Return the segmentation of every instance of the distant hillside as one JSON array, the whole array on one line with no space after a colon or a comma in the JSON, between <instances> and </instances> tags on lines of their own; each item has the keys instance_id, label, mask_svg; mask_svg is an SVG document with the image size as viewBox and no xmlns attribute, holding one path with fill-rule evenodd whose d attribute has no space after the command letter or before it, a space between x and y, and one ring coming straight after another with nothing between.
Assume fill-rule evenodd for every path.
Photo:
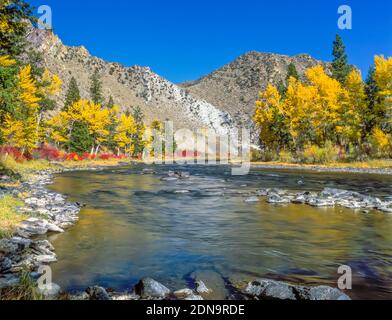
<instances>
[{"instance_id":1,"label":"distant hillside","mask_svg":"<svg viewBox=\"0 0 392 320\"><path fill-rule=\"evenodd\" d=\"M258 93L270 83L276 84L286 79L288 66L291 62L296 66L298 73L302 76L307 69L318 64L324 65L328 67L327 63L317 60L306 54L302 54L292 57L269 53L262 53L253 51L241 56L234 61L207 75L198 80L184 83L180 85L194 96L203 99L224 111L230 113L233 118L238 122L248 122L253 114Z\"/></svg>"}]
</instances>

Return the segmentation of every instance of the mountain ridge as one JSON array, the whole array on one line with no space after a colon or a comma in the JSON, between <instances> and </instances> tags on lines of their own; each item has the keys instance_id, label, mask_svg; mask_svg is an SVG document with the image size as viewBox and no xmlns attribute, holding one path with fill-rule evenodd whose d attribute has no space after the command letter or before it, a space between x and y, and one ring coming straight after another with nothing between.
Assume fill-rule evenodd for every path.
<instances>
[{"instance_id":1,"label":"mountain ridge","mask_svg":"<svg viewBox=\"0 0 392 320\"><path fill-rule=\"evenodd\" d=\"M196 80L190 81L176 85L152 71L149 67L136 65L128 67L116 62L108 62L103 59L91 55L84 45L74 47L64 45L58 36L49 31L32 29L27 36L31 46L43 54L44 66L61 77L65 88L72 76L76 78L79 85L82 98L89 98L90 75L97 70L102 80L103 93L105 97L112 96L124 112L136 106L140 107L145 115L147 123L157 119L162 121L167 120L173 121L175 128L188 128L192 130L203 128L213 129L217 134L227 134L236 127L243 127L252 128L252 117L256 100L260 91L265 88L268 83L276 84L286 79L288 64L293 63L296 67L301 77L308 68L321 63L328 68L329 64L313 58L309 54L288 55L250 51L240 56L233 61ZM60 108L63 104L66 90L64 89L57 102Z\"/></svg>"}]
</instances>

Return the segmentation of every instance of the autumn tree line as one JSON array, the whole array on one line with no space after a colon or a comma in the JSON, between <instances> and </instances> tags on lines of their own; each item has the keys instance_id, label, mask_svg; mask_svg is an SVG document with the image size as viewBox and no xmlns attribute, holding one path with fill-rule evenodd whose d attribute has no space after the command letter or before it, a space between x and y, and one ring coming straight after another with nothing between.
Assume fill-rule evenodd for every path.
<instances>
[{"instance_id":1,"label":"autumn tree line","mask_svg":"<svg viewBox=\"0 0 392 320\"><path fill-rule=\"evenodd\" d=\"M25 37L30 23L36 25L36 20L32 13L32 9L25 1L15 0L7 0L0 3L0 145L9 145L19 149L23 155L29 155L44 144L49 144L70 153L82 154L86 153L95 156L102 151L133 156L139 156L151 138L145 138L146 130L155 130L160 132L164 129L162 123L155 121L148 127L144 122L144 117L139 107L129 108L124 114L112 97L104 97L101 80L97 71L90 76L90 92L89 99L82 99L76 79L73 76L67 85L64 104L59 107L56 103L63 87L62 80L56 75L42 67L42 57L27 44ZM48 117L49 111L57 110L61 107L61 111L52 117Z\"/></svg>"},{"instance_id":2,"label":"autumn tree line","mask_svg":"<svg viewBox=\"0 0 392 320\"><path fill-rule=\"evenodd\" d=\"M376 56L374 60L374 66L370 69L367 79L363 80L361 74L356 68L349 65L345 47L341 37L337 35L333 45L333 53L334 59L331 65L319 65L308 69L302 78L298 73L293 63L288 66L288 74L286 82L280 82L277 86L269 84L259 95L254 116L254 122L259 132L259 138L261 150L255 155L262 161L278 160L288 162L320 163L324 162L364 160L375 158L392 158L392 57Z\"/></svg>"}]
</instances>

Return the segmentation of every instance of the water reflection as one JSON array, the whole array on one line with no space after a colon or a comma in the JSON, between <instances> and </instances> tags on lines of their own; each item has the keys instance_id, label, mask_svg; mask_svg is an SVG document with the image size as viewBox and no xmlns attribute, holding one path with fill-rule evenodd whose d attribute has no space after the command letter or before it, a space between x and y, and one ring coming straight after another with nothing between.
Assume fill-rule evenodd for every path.
<instances>
[{"instance_id":1,"label":"water reflection","mask_svg":"<svg viewBox=\"0 0 392 320\"><path fill-rule=\"evenodd\" d=\"M363 175L338 175L280 171L252 170L250 176L232 177L228 167L175 167L175 169L190 171L192 175L190 179L169 182L160 180L167 170L174 169L164 166L155 168L160 175L141 175L141 165L99 172L81 172L64 174L57 177L53 189L68 195L70 200L86 203L87 207L82 210L79 223L64 234L56 235L53 242L60 260L53 266L54 281L69 289L84 289L90 285L96 284L121 290L132 287L142 276L151 276L174 288L180 288L186 285L193 273L201 273L220 286L219 292L224 295L221 282L221 276L232 281L247 280L260 276L287 279L302 283L323 283L336 286L338 265L345 264L352 266L354 273L354 290L348 294L356 298L392 298L392 216L377 212L363 213L341 208L318 209L303 205L274 206L263 202L252 204L243 202L249 192L258 188L278 187L296 190L321 190L327 186L359 191L382 197L391 196L392 178ZM177 193L186 189L189 193ZM298 180L302 180L305 184L299 185Z\"/></svg>"}]
</instances>

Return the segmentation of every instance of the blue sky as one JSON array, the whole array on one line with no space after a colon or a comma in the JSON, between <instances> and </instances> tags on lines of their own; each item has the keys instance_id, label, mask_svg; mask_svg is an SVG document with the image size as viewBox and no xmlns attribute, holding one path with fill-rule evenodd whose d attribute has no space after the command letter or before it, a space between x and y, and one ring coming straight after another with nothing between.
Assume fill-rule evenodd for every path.
<instances>
[{"instance_id":1,"label":"blue sky","mask_svg":"<svg viewBox=\"0 0 392 320\"><path fill-rule=\"evenodd\" d=\"M78 0L31 0L32 5L50 5L53 11L53 24L54 30L66 45L84 45L92 54L113 62L119 62L127 66L135 65L150 66L152 70L174 82L196 79L230 62L240 55L253 50L291 55L307 53L319 59L330 61L332 42L336 33L340 33L346 44L350 63L355 64L366 74L375 54L382 54L392 57L392 0L353 1L345 0L301 0L295 1L233 0L165 0L116 0L110 1ZM338 17L337 8L344 4L350 5L353 11L353 30L338 30L337 23Z\"/></svg>"}]
</instances>

